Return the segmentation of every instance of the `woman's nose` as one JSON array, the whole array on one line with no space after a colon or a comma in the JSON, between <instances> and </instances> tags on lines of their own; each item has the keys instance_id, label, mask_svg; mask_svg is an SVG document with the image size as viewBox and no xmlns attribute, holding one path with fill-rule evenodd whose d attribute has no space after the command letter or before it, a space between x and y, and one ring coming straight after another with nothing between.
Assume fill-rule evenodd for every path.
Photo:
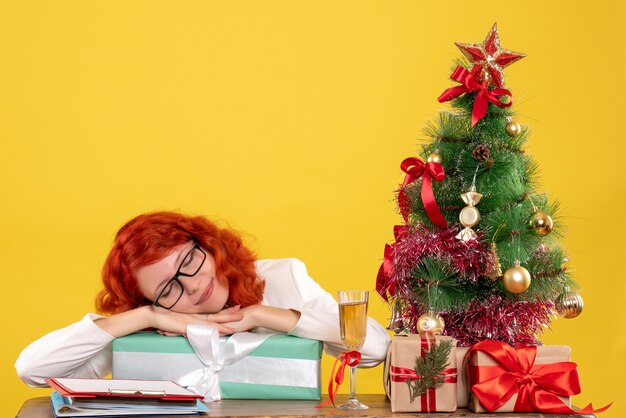
<instances>
[{"instance_id":1,"label":"woman's nose","mask_svg":"<svg viewBox=\"0 0 626 418\"><path fill-rule=\"evenodd\" d=\"M187 293L191 295L197 292L200 288L200 281L198 280L196 276L189 277L185 276L182 277L183 281L183 286L186 292Z\"/></svg>"}]
</instances>

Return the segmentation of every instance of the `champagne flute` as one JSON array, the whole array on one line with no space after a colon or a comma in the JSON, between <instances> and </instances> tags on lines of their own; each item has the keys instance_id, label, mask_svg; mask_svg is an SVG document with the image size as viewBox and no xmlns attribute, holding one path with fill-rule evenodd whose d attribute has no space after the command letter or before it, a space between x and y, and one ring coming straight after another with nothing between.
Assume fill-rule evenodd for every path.
<instances>
[{"instance_id":1,"label":"champagne flute","mask_svg":"<svg viewBox=\"0 0 626 418\"><path fill-rule=\"evenodd\" d=\"M339 317L341 334L341 338L348 351L358 351L362 346L365 340L367 328L367 313L369 292L357 290L338 291ZM350 396L348 400L336 408L349 410L362 409L368 409L368 406L362 404L356 397L356 366L350 368Z\"/></svg>"}]
</instances>

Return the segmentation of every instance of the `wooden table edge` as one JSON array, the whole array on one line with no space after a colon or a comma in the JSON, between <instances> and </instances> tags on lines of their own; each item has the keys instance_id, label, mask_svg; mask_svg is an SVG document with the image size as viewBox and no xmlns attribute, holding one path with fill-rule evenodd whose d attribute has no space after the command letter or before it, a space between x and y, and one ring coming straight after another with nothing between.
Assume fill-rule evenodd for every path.
<instances>
[{"instance_id":1,"label":"wooden table edge","mask_svg":"<svg viewBox=\"0 0 626 418\"><path fill-rule=\"evenodd\" d=\"M474 413L466 409L458 409L454 412L420 413L395 413L391 412L389 401L384 394L365 394L357 397L371 409L360 411L345 411L339 410L330 405L320 408L314 408L320 401L282 400L224 400L206 404L210 410L209 414L201 415L202 416L259 418L294 417L310 418L344 416L370 418L395 417L424 417L446 418L450 417L485 418L564 418L568 417L593 418L593 414L576 415L564 414L518 413ZM15 418L53 418L49 397L38 397L26 400ZM338 401L341 402L346 396L340 396ZM165 414L163 418L169 417Z\"/></svg>"}]
</instances>

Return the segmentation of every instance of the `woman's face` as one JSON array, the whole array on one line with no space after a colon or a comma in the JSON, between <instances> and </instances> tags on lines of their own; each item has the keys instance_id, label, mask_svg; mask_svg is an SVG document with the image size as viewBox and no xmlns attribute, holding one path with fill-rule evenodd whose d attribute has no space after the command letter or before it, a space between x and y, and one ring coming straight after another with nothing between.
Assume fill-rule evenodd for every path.
<instances>
[{"instance_id":1,"label":"woman's face","mask_svg":"<svg viewBox=\"0 0 626 418\"><path fill-rule=\"evenodd\" d=\"M207 255L197 273L191 277L179 274L177 278L183 286L181 298L171 307L172 311L184 313L216 313L223 309L227 301L229 294L228 286L216 279L215 262L213 257L208 251L201 250ZM141 267L134 272L140 290L145 297L154 303L162 291L174 293L174 299L180 292L180 287L175 283L172 287L170 281L177 273L184 272L193 273L197 267L193 265L202 262L202 254L192 242L174 248L173 252L155 263ZM159 301L164 307L168 305L161 302L163 295Z\"/></svg>"}]
</instances>

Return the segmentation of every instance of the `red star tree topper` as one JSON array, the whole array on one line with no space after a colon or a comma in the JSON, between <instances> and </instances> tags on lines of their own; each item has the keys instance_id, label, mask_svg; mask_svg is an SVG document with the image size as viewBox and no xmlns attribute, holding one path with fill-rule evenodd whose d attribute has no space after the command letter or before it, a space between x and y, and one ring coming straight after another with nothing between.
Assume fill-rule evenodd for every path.
<instances>
[{"instance_id":1,"label":"red star tree topper","mask_svg":"<svg viewBox=\"0 0 626 418\"><path fill-rule=\"evenodd\" d=\"M495 22L482 44L477 44L455 43L462 52L474 65L471 71L473 75L481 80L486 86L490 83L498 88L502 88L504 80L503 69L504 68L526 56L525 54L516 52L501 48L499 36L496 23Z\"/></svg>"}]
</instances>

